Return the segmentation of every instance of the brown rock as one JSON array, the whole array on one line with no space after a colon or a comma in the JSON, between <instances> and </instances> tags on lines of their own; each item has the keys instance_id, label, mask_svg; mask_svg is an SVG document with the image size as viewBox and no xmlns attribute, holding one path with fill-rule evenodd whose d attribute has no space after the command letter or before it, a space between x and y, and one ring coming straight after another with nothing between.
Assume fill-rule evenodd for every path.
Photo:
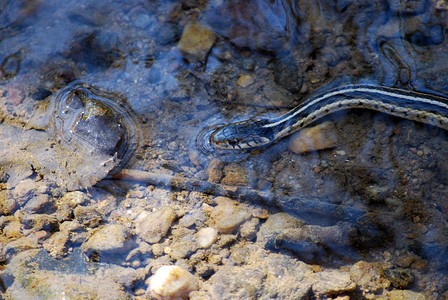
<instances>
[{"instance_id":1,"label":"brown rock","mask_svg":"<svg viewBox=\"0 0 448 300\"><path fill-rule=\"evenodd\" d=\"M245 221L250 217L250 213L246 210L238 206L236 202L228 198L222 197L218 197L214 200L219 204L213 208L210 214L213 223L215 228L224 233L229 233L235 230L239 225Z\"/></svg>"},{"instance_id":2,"label":"brown rock","mask_svg":"<svg viewBox=\"0 0 448 300\"><path fill-rule=\"evenodd\" d=\"M222 180L222 184L230 185L243 186L247 185L248 181L248 179L247 170L243 167L236 163L232 163L230 164L225 166L224 171L225 176Z\"/></svg>"},{"instance_id":3,"label":"brown rock","mask_svg":"<svg viewBox=\"0 0 448 300\"><path fill-rule=\"evenodd\" d=\"M180 40L178 44L178 48L180 51L187 59L192 60L204 61L208 53L212 47L214 43L215 39L215 34L209 29L203 25L199 24L195 22L191 22L186 25L184 29Z\"/></svg>"},{"instance_id":4,"label":"brown rock","mask_svg":"<svg viewBox=\"0 0 448 300\"><path fill-rule=\"evenodd\" d=\"M332 148L338 145L337 133L333 123L329 122L326 122L310 128L306 128L301 130L294 135L292 137L289 144L289 149L293 152L298 154L313 151L327 149Z\"/></svg>"},{"instance_id":5,"label":"brown rock","mask_svg":"<svg viewBox=\"0 0 448 300\"><path fill-rule=\"evenodd\" d=\"M135 223L135 233L139 236L144 240L149 243L158 243L167 233L176 217L176 215L173 209L169 207L166 207L159 210L155 211L151 213L144 211L136 218Z\"/></svg>"}]
</instances>

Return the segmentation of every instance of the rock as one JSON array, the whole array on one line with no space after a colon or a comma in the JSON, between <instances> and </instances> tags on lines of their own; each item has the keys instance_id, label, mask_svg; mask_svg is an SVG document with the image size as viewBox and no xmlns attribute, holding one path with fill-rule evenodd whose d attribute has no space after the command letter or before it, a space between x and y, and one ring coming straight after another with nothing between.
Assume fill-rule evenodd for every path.
<instances>
[{"instance_id":1,"label":"rock","mask_svg":"<svg viewBox=\"0 0 448 300\"><path fill-rule=\"evenodd\" d=\"M392 300L424 300L428 299L426 296L420 293L411 291L409 290L393 290L386 293L386 298Z\"/></svg>"},{"instance_id":2,"label":"rock","mask_svg":"<svg viewBox=\"0 0 448 300\"><path fill-rule=\"evenodd\" d=\"M122 225L118 224L108 224L96 230L93 234L87 241L82 244L81 249L88 254L92 252L98 252L106 254L109 253L113 254L116 253L120 253L128 251L132 245L130 238L130 234L126 227Z\"/></svg>"},{"instance_id":3,"label":"rock","mask_svg":"<svg viewBox=\"0 0 448 300\"><path fill-rule=\"evenodd\" d=\"M170 207L165 207L161 209L148 214L146 210L139 214L135 221L135 231L138 236L144 240L149 243L158 243L167 233L176 217L174 210Z\"/></svg>"},{"instance_id":4,"label":"rock","mask_svg":"<svg viewBox=\"0 0 448 300\"><path fill-rule=\"evenodd\" d=\"M99 226L102 222L102 218L101 214L97 211L95 206L77 206L74 210L73 212L76 219L79 223L89 228L93 228Z\"/></svg>"},{"instance_id":5,"label":"rock","mask_svg":"<svg viewBox=\"0 0 448 300\"><path fill-rule=\"evenodd\" d=\"M243 88L245 88L251 85L255 82L255 79L250 75L241 75L238 80L237 83L237 84Z\"/></svg>"},{"instance_id":6,"label":"rock","mask_svg":"<svg viewBox=\"0 0 448 300\"><path fill-rule=\"evenodd\" d=\"M230 199L225 197L218 197L214 200L219 204L211 210L210 217L213 223L215 228L224 233L229 233L233 231L242 223L250 217L250 213L246 210L238 206L237 203Z\"/></svg>"},{"instance_id":7,"label":"rock","mask_svg":"<svg viewBox=\"0 0 448 300\"><path fill-rule=\"evenodd\" d=\"M85 260L80 256L69 257L69 260L57 260L48 256L37 250L30 250L19 253L7 266L7 274L13 278L8 286L6 293L1 295L8 299L111 299L109 300L129 299L132 297L126 292L124 284L133 280L128 273L126 268L119 267L105 268L98 265L86 272ZM121 281L117 280L119 276Z\"/></svg>"},{"instance_id":8,"label":"rock","mask_svg":"<svg viewBox=\"0 0 448 300\"><path fill-rule=\"evenodd\" d=\"M277 213L269 216L265 223L260 226L260 229L257 234L257 242L259 242L265 247L275 247L275 241L278 236L287 230L297 228L304 225L304 223L298 219L286 213Z\"/></svg>"},{"instance_id":9,"label":"rock","mask_svg":"<svg viewBox=\"0 0 448 300\"><path fill-rule=\"evenodd\" d=\"M158 299L180 299L187 298L190 292L194 291L198 289L198 284L196 278L186 270L180 267L176 266L161 266L149 280L149 291Z\"/></svg>"},{"instance_id":10,"label":"rock","mask_svg":"<svg viewBox=\"0 0 448 300\"><path fill-rule=\"evenodd\" d=\"M343 293L352 291L356 288L356 284L352 281L348 272L344 272L337 270L326 270L328 271L319 272L314 274L314 278L315 282L313 283L312 288L314 292L318 297L318 298L324 295L329 296L334 296Z\"/></svg>"},{"instance_id":11,"label":"rock","mask_svg":"<svg viewBox=\"0 0 448 300\"><path fill-rule=\"evenodd\" d=\"M218 237L218 233L216 229L211 227L207 227L205 228L201 228L197 233L197 242L199 247L202 248L206 248L210 247L213 243L215 243Z\"/></svg>"},{"instance_id":12,"label":"rock","mask_svg":"<svg viewBox=\"0 0 448 300\"><path fill-rule=\"evenodd\" d=\"M394 268L396 267L388 269L383 270L383 272L387 279L390 280L391 284L396 288L401 289L407 289L411 285L414 280L414 279L410 270L411 269L399 268Z\"/></svg>"},{"instance_id":13,"label":"rock","mask_svg":"<svg viewBox=\"0 0 448 300\"><path fill-rule=\"evenodd\" d=\"M240 233L241 237L245 239L245 240L252 241L256 239L257 231L258 225L259 227L260 222L258 218L253 218L248 221L243 223L240 229Z\"/></svg>"},{"instance_id":14,"label":"rock","mask_svg":"<svg viewBox=\"0 0 448 300\"><path fill-rule=\"evenodd\" d=\"M64 204L64 203L69 205L73 208L79 205L85 205L90 202L90 198L84 193L79 191L75 191L71 192L67 192L59 199L58 203L59 205Z\"/></svg>"},{"instance_id":15,"label":"rock","mask_svg":"<svg viewBox=\"0 0 448 300\"><path fill-rule=\"evenodd\" d=\"M39 245L30 239L26 237L23 237L8 243L3 249L2 253L7 259L11 259L16 253L22 252L27 250L39 248Z\"/></svg>"},{"instance_id":16,"label":"rock","mask_svg":"<svg viewBox=\"0 0 448 300\"><path fill-rule=\"evenodd\" d=\"M13 197L11 197L11 193L5 190L1 190L0 193L0 214L3 215L10 215L18 208L18 204L17 203Z\"/></svg>"},{"instance_id":17,"label":"rock","mask_svg":"<svg viewBox=\"0 0 448 300\"><path fill-rule=\"evenodd\" d=\"M15 220L6 225L3 229L3 235L8 238L11 239L16 239L22 236L22 225L19 221Z\"/></svg>"},{"instance_id":18,"label":"rock","mask_svg":"<svg viewBox=\"0 0 448 300\"><path fill-rule=\"evenodd\" d=\"M310 288L312 283L309 279L313 272L311 267L291 257L277 254L269 253L257 246L253 245L249 245L239 248L243 251L238 259L245 263L240 266L225 264L201 286L201 291L206 291L209 299L308 299Z\"/></svg>"},{"instance_id":19,"label":"rock","mask_svg":"<svg viewBox=\"0 0 448 300\"><path fill-rule=\"evenodd\" d=\"M246 186L248 183L248 178L247 171L245 168L240 165L236 163L232 163L227 165L224 167L224 173L225 175L221 182L222 184L240 186Z\"/></svg>"},{"instance_id":20,"label":"rock","mask_svg":"<svg viewBox=\"0 0 448 300\"><path fill-rule=\"evenodd\" d=\"M310 128L305 128L301 130L295 134L291 137L289 145L289 149L293 152L299 154L319 150L327 149L335 147L338 145L337 133L333 123L329 122L325 122Z\"/></svg>"},{"instance_id":21,"label":"rock","mask_svg":"<svg viewBox=\"0 0 448 300\"><path fill-rule=\"evenodd\" d=\"M223 167L223 162L218 159L212 159L208 164L206 169L206 173L208 177L208 181L211 182L218 183L221 179L223 175L222 169Z\"/></svg>"},{"instance_id":22,"label":"rock","mask_svg":"<svg viewBox=\"0 0 448 300\"><path fill-rule=\"evenodd\" d=\"M51 256L57 258L61 258L67 255L67 246L69 239L69 234L66 232L56 232L47 240L43 243L43 248L47 251L48 251Z\"/></svg>"},{"instance_id":23,"label":"rock","mask_svg":"<svg viewBox=\"0 0 448 300\"><path fill-rule=\"evenodd\" d=\"M369 293L374 293L381 289L385 289L390 286L390 282L386 279L381 276L378 269L374 265L374 264L363 261L359 261L350 268L350 276L353 281L357 284L359 289L364 292Z\"/></svg>"},{"instance_id":24,"label":"rock","mask_svg":"<svg viewBox=\"0 0 448 300\"><path fill-rule=\"evenodd\" d=\"M191 22L186 25L184 29L181 37L178 44L178 48L183 55L188 59L194 61L198 61L205 62L206 57L213 45L215 41L215 34L211 30L204 26L195 22Z\"/></svg>"},{"instance_id":25,"label":"rock","mask_svg":"<svg viewBox=\"0 0 448 300\"><path fill-rule=\"evenodd\" d=\"M42 213L50 213L54 212L56 208L53 202L51 197L47 194L41 194L32 198L28 201L24 207L24 211L27 213L33 214Z\"/></svg>"}]
</instances>

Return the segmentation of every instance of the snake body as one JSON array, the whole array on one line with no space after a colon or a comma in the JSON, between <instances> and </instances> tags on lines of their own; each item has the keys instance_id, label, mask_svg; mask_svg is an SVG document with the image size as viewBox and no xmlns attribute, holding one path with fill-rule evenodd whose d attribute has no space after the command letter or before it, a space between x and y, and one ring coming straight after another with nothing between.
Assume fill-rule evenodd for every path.
<instances>
[{"instance_id":1,"label":"snake body","mask_svg":"<svg viewBox=\"0 0 448 300\"><path fill-rule=\"evenodd\" d=\"M242 121L225 124L220 124L204 128L198 135L196 141L197 148L203 153L207 154L214 153L220 150L231 151L243 151L266 146L275 142L282 138L291 134L329 114L342 110L357 108L368 109L411 120L428 124L448 130L448 98L435 94L423 93L388 87L369 85L347 85L340 88L309 97L299 105L282 115L274 117L258 116Z\"/></svg>"}]
</instances>

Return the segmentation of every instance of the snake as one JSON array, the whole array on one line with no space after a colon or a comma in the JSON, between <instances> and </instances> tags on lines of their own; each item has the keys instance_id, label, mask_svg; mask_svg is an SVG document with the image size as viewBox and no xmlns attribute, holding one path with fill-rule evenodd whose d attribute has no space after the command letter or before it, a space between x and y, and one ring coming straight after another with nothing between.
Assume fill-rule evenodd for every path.
<instances>
[{"instance_id":1,"label":"snake","mask_svg":"<svg viewBox=\"0 0 448 300\"><path fill-rule=\"evenodd\" d=\"M200 131L196 139L196 146L200 152L207 155L226 152L247 151L268 146L332 113L343 110L358 108L372 110L398 117L431 125L448 130L448 98L440 94L414 91L391 87L365 84L350 84L322 93L314 94L305 99L297 106L282 115L258 115L245 120L224 124L220 123L211 126L207 126Z\"/></svg>"}]
</instances>

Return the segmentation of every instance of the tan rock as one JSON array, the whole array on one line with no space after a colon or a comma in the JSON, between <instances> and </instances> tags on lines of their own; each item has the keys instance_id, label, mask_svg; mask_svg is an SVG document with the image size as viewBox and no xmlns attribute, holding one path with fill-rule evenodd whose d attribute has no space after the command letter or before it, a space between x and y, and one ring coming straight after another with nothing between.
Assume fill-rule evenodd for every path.
<instances>
[{"instance_id":1,"label":"tan rock","mask_svg":"<svg viewBox=\"0 0 448 300\"><path fill-rule=\"evenodd\" d=\"M289 149L293 152L298 154L303 153L319 150L327 149L335 147L338 145L337 132L332 122L326 122L310 128L305 128L301 130L292 136L289 145Z\"/></svg>"},{"instance_id":2,"label":"tan rock","mask_svg":"<svg viewBox=\"0 0 448 300\"><path fill-rule=\"evenodd\" d=\"M249 86L253 84L255 81L255 79L250 75L241 75L236 83L240 86L244 88Z\"/></svg>"},{"instance_id":3,"label":"tan rock","mask_svg":"<svg viewBox=\"0 0 448 300\"><path fill-rule=\"evenodd\" d=\"M229 233L235 230L239 225L245 221L250 217L250 213L245 209L237 205L237 203L230 199L225 197L218 197L215 199L219 204L211 210L210 216L215 228L224 233Z\"/></svg>"},{"instance_id":4,"label":"tan rock","mask_svg":"<svg viewBox=\"0 0 448 300\"><path fill-rule=\"evenodd\" d=\"M151 213L144 211L139 215L135 221L135 233L139 236L144 240L149 243L156 243L160 241L167 233L176 217L176 215L173 209L169 207L166 207L159 210L155 211Z\"/></svg>"},{"instance_id":5,"label":"tan rock","mask_svg":"<svg viewBox=\"0 0 448 300\"><path fill-rule=\"evenodd\" d=\"M176 299L186 299L189 293L198 289L198 284L196 278L186 270L180 267L176 266L161 266L156 272L149 280L149 289L152 293L157 299L163 299L167 300Z\"/></svg>"},{"instance_id":6,"label":"tan rock","mask_svg":"<svg viewBox=\"0 0 448 300\"><path fill-rule=\"evenodd\" d=\"M206 57L213 45L215 40L215 34L209 29L203 25L199 24L195 22L191 22L186 25L184 29L180 40L178 44L178 48L180 51L187 59L192 60L204 61Z\"/></svg>"},{"instance_id":7,"label":"tan rock","mask_svg":"<svg viewBox=\"0 0 448 300\"><path fill-rule=\"evenodd\" d=\"M247 170L243 167L236 163L232 163L227 165L224 167L224 173L225 175L221 182L222 184L239 186L243 186L247 185L248 181L248 177Z\"/></svg>"}]
</instances>

